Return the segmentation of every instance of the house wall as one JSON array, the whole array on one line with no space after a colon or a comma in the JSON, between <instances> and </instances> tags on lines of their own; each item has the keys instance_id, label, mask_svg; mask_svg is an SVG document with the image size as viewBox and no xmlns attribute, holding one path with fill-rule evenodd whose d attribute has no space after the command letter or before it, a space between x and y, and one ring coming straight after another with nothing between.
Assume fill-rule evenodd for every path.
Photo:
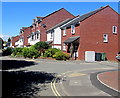
<instances>
[{"instance_id":1,"label":"house wall","mask_svg":"<svg viewBox=\"0 0 120 98\"><path fill-rule=\"evenodd\" d=\"M52 37L51 36L51 32L48 32L47 35L47 41L53 41L52 44L52 48L56 48L61 49L61 31L60 27L56 27L58 28L55 28L53 32Z\"/></svg>"},{"instance_id":2,"label":"house wall","mask_svg":"<svg viewBox=\"0 0 120 98\"><path fill-rule=\"evenodd\" d=\"M31 28L32 29L33 28L29 27L25 29L24 32L24 46L27 46L29 42L28 41L27 35L28 37L32 32Z\"/></svg>"},{"instance_id":3,"label":"house wall","mask_svg":"<svg viewBox=\"0 0 120 98\"><path fill-rule=\"evenodd\" d=\"M35 39L35 35L33 41L31 36L30 38L29 36L28 40L28 43L31 45L33 45L40 41L40 35L39 33L39 38L37 39Z\"/></svg>"},{"instance_id":4,"label":"house wall","mask_svg":"<svg viewBox=\"0 0 120 98\"><path fill-rule=\"evenodd\" d=\"M85 51L90 51L101 52L105 52L106 54L107 59L113 61L117 60L116 59L115 57L118 52L118 31L117 34L113 34L112 31L112 26L117 26L118 28L118 14L115 12L109 7L108 7L106 8L101 11L81 22L80 27L80 44L79 55L79 59L85 59ZM108 34L108 43L104 43L103 40L103 34Z\"/></svg>"},{"instance_id":5,"label":"house wall","mask_svg":"<svg viewBox=\"0 0 120 98\"><path fill-rule=\"evenodd\" d=\"M63 51L65 52L65 50L63 50L64 44L63 42L69 38L70 37L80 36L80 24L79 24L75 26L75 34L72 34L71 31L71 27L68 27L66 30L66 34L67 35L63 36L63 29L62 31L62 47L61 47ZM66 49L67 51L67 47L66 45ZM79 47L78 50L79 52Z\"/></svg>"},{"instance_id":6,"label":"house wall","mask_svg":"<svg viewBox=\"0 0 120 98\"><path fill-rule=\"evenodd\" d=\"M19 40L15 42L15 46L18 47L23 47L23 41Z\"/></svg>"},{"instance_id":7,"label":"house wall","mask_svg":"<svg viewBox=\"0 0 120 98\"><path fill-rule=\"evenodd\" d=\"M47 36L46 31L47 30L50 28L63 21L66 19L74 17L74 16L63 8L49 15L44 18L43 19L41 23L41 24L45 24L46 26L46 28L43 28L43 26L40 27L41 35L41 41L46 41L47 40Z\"/></svg>"},{"instance_id":8,"label":"house wall","mask_svg":"<svg viewBox=\"0 0 120 98\"><path fill-rule=\"evenodd\" d=\"M71 35L71 32L69 27L67 30L67 34L66 36L62 36L62 45L63 47L63 42L69 38L69 37L76 36L80 36L80 44L78 50L79 51L78 55L78 59L83 60L85 60L85 51L90 51L101 52L105 52L106 54L107 59L111 61L116 61L116 59L115 57L119 50L118 49L120 45L117 44L119 44L118 39L118 32L119 34L118 25L118 14L113 10L109 7L106 8L95 14L86 19L79 23L81 24L75 28L76 31L75 35ZM108 43L104 43L103 40L103 34L108 34ZM117 34L113 34L112 31L112 26L117 26Z\"/></svg>"},{"instance_id":9,"label":"house wall","mask_svg":"<svg viewBox=\"0 0 120 98\"><path fill-rule=\"evenodd\" d=\"M48 32L47 35L47 41L53 41L53 35L51 38L51 32Z\"/></svg>"},{"instance_id":10,"label":"house wall","mask_svg":"<svg viewBox=\"0 0 120 98\"><path fill-rule=\"evenodd\" d=\"M19 41L20 36L14 36L16 37L12 37L11 44L12 47L15 47L15 43L18 39Z\"/></svg>"}]
</instances>

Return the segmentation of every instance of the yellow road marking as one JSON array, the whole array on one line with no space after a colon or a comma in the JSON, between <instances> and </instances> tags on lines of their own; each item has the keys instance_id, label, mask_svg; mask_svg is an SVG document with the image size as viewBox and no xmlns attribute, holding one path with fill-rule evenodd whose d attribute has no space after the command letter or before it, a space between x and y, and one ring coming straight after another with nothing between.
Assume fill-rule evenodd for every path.
<instances>
[{"instance_id":1,"label":"yellow road marking","mask_svg":"<svg viewBox=\"0 0 120 98\"><path fill-rule=\"evenodd\" d=\"M74 73L67 76L70 77L76 77L85 75L87 74L79 73Z\"/></svg>"},{"instance_id":2,"label":"yellow road marking","mask_svg":"<svg viewBox=\"0 0 120 98\"><path fill-rule=\"evenodd\" d=\"M57 77L51 82L51 88L55 96L59 98L62 98L60 94L58 92L55 85Z\"/></svg>"},{"instance_id":3,"label":"yellow road marking","mask_svg":"<svg viewBox=\"0 0 120 98\"><path fill-rule=\"evenodd\" d=\"M60 74L62 75L59 75L55 78L56 79L51 82L51 88L55 96L59 98L59 97L62 98L60 94L58 92L55 86L56 80L58 77L64 75L68 73L72 72L74 71L69 71L65 72ZM91 68L93 69L89 69L79 70L82 71L95 70L108 69L114 69L112 68ZM83 73L79 73L79 77L81 75L83 75ZM80 71L78 70L73 70L76 71ZM84 75L86 75L85 73ZM53 82L53 83L52 84L52 82Z\"/></svg>"},{"instance_id":4,"label":"yellow road marking","mask_svg":"<svg viewBox=\"0 0 120 98\"><path fill-rule=\"evenodd\" d=\"M36 61L34 60L25 60L28 61Z\"/></svg>"}]
</instances>

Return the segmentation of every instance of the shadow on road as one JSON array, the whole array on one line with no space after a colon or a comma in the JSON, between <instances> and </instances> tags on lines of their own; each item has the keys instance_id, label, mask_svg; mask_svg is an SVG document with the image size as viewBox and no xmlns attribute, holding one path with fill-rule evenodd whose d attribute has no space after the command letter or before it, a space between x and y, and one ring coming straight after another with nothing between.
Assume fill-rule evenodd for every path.
<instances>
[{"instance_id":1,"label":"shadow on road","mask_svg":"<svg viewBox=\"0 0 120 98\"><path fill-rule=\"evenodd\" d=\"M2 64L0 64L0 68L2 68L2 70L16 69L19 68L30 66L37 64L37 63L30 61L16 60L0 60L1 63L2 61Z\"/></svg>"},{"instance_id":2,"label":"shadow on road","mask_svg":"<svg viewBox=\"0 0 120 98\"><path fill-rule=\"evenodd\" d=\"M55 77L55 73L38 72L34 72L30 71L29 72L25 71L14 71L12 72L2 71L2 94L3 98L11 98L16 97L18 96L22 98L22 97L27 96L34 96L39 90L39 92L43 90L47 89L45 85L46 84L51 82ZM42 84L38 86L37 84L39 83Z\"/></svg>"}]
</instances>

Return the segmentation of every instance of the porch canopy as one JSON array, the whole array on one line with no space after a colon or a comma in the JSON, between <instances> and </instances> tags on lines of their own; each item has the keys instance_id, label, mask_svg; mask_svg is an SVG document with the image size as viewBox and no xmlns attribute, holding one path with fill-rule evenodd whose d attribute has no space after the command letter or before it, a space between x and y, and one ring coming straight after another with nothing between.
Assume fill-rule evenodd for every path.
<instances>
[{"instance_id":1,"label":"porch canopy","mask_svg":"<svg viewBox=\"0 0 120 98\"><path fill-rule=\"evenodd\" d=\"M74 36L76 37L71 37L69 38L65 41L63 42L66 44L73 43L77 41L80 37L81 36ZM78 43L79 43L79 42L78 41Z\"/></svg>"}]
</instances>

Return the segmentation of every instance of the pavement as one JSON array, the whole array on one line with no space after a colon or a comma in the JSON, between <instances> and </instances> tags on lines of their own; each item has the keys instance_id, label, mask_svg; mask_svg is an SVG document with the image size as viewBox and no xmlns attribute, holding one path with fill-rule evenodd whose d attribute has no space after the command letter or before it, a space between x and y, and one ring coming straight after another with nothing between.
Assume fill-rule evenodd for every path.
<instances>
[{"instance_id":1,"label":"pavement","mask_svg":"<svg viewBox=\"0 0 120 98\"><path fill-rule=\"evenodd\" d=\"M101 62L97 62L91 63L83 61L78 61L80 60L74 61L61 61L42 59L30 59L18 58L6 57L1 58L4 60L20 60L33 61L37 63L36 65L28 67L25 67L17 69L12 69L12 71L26 70L31 71L44 71L52 73L57 73L57 77L56 79L52 81L52 83L48 85L48 90L43 91L37 95L44 96L113 96L119 96L119 86L120 80L118 74L119 64L115 62L107 62L109 61Z\"/></svg>"},{"instance_id":2,"label":"pavement","mask_svg":"<svg viewBox=\"0 0 120 98\"><path fill-rule=\"evenodd\" d=\"M98 80L104 85L115 91L120 93L120 86L119 82L120 84L120 79L119 75L120 71L118 70L116 71L111 71L103 72L98 74Z\"/></svg>"}]
</instances>

